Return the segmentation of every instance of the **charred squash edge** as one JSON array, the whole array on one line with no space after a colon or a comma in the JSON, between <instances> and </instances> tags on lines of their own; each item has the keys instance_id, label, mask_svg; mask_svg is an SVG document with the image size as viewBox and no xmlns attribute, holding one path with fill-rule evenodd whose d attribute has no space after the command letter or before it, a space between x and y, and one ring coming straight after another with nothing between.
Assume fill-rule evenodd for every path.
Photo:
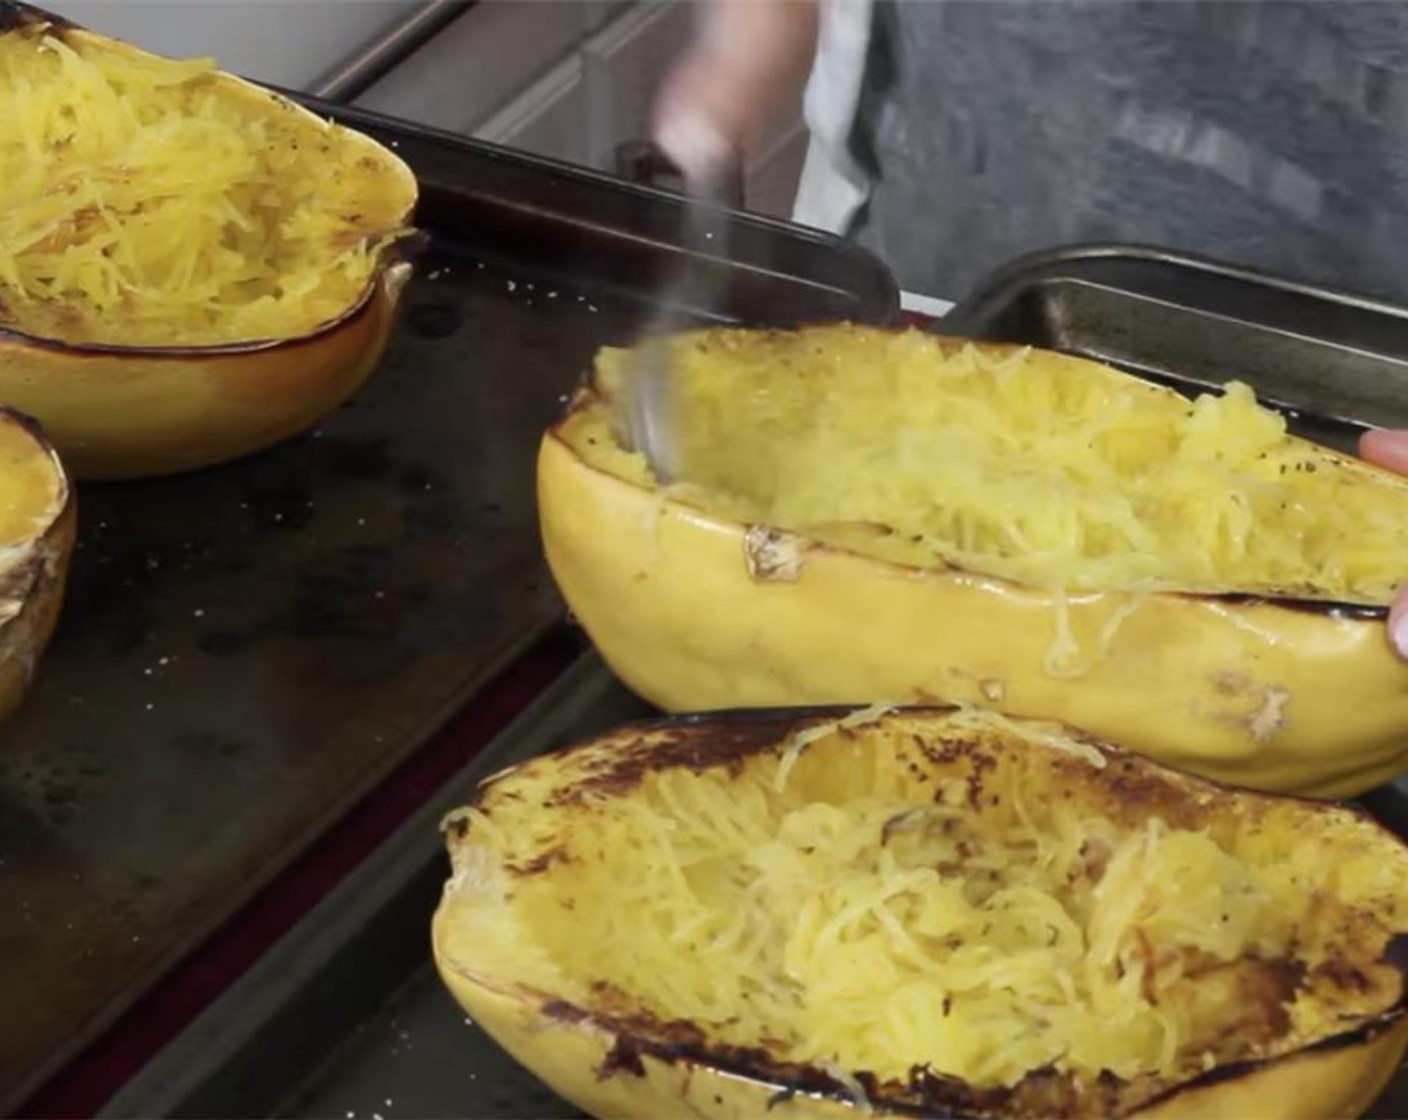
<instances>
[{"instance_id":1,"label":"charred squash edge","mask_svg":"<svg viewBox=\"0 0 1408 1120\"><path fill-rule=\"evenodd\" d=\"M539 1014L565 1025L585 1024L615 1039L597 1076L643 1075L642 1054L667 1064L713 1069L769 1089L768 1108L800 1095L829 1098L847 1104L856 1103L852 1090L820 1068L771 1060L763 1049L708 1045L701 1030L688 1022L660 1022L647 1015L628 1018L601 1014L530 989L518 989L519 994L532 993ZM732 766L780 744L797 731L856 712L856 705L819 705L784 708L728 708L627 721L606 732L613 737L706 729L726 732L722 740L654 742L647 752L625 748L611 766L589 776L594 788L623 792L635 787L648 772L684 768L700 771L719 766ZM880 1081L866 1070L854 1074L875 1110L930 1120L967 1120L997 1115L1003 1099L1026 1080L1051 1075L1047 1066L1027 1072L1019 1083L980 1090L955 1077L931 1073L918 1064L909 1085ZM1367 1043L1398 1024L1408 1012L1408 932L1391 934L1381 960L1404 978L1399 998L1388 1009L1348 1030L1319 1038L1277 1056L1223 1064L1170 1086L1120 1115L1133 1118L1186 1092L1239 1079L1302 1056L1339 1050ZM1209 780L1181 768L1154 762L1059 721L1013 715L1014 722L1042 724L1110 759L1177 778L1191 792L1244 795L1254 800L1290 801L1318 810L1329 808L1345 811L1403 845L1408 843L1357 803L1271 793ZM599 734L518 763L483 778L469 804L478 804L481 793L521 768L588 747L603 737ZM963 705L899 705L886 708L882 717L944 716L963 710ZM445 828L461 840L471 832L469 821L456 817ZM649 1037L650 1028L677 1035L678 1041ZM506 995L505 989L488 982L485 986Z\"/></svg>"}]
</instances>

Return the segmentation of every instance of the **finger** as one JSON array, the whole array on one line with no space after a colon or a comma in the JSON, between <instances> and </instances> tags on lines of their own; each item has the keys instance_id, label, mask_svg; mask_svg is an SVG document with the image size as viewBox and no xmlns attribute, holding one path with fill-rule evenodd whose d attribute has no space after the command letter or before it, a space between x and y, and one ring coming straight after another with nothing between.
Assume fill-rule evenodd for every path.
<instances>
[{"instance_id":1,"label":"finger","mask_svg":"<svg viewBox=\"0 0 1408 1120\"><path fill-rule=\"evenodd\" d=\"M1390 641L1396 651L1401 658L1408 660L1408 585L1400 589L1390 609L1387 628Z\"/></svg>"},{"instance_id":2,"label":"finger","mask_svg":"<svg viewBox=\"0 0 1408 1120\"><path fill-rule=\"evenodd\" d=\"M1359 450L1361 457L1382 467L1408 475L1408 430L1374 429L1363 434L1360 439Z\"/></svg>"}]
</instances>

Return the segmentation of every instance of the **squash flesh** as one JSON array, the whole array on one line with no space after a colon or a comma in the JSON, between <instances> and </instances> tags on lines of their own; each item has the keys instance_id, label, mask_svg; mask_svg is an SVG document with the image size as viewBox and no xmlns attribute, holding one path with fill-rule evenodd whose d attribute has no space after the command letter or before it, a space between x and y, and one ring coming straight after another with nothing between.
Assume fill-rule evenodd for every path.
<instances>
[{"instance_id":1,"label":"squash flesh","mask_svg":"<svg viewBox=\"0 0 1408 1120\"><path fill-rule=\"evenodd\" d=\"M1280 416L1258 404L1244 384L1193 401L1098 364L1046 352L972 346L914 331L893 332L855 327L818 327L789 332L712 330L675 339L683 479L668 496L733 521L770 525L870 556L923 568L955 567L1049 590L1231 592L1386 605L1408 570L1408 486L1390 475L1290 437ZM599 400L588 399L557 431L590 465L645 487L656 485L643 461L623 448L610 411L623 375L625 351L607 350L597 360Z\"/></svg>"},{"instance_id":2,"label":"squash flesh","mask_svg":"<svg viewBox=\"0 0 1408 1120\"><path fill-rule=\"evenodd\" d=\"M56 468L49 449L27 425L8 415L0 421L0 548L27 543L42 536L54 520L56 510L61 508L67 496L67 481L62 471Z\"/></svg>"},{"instance_id":3,"label":"squash flesh","mask_svg":"<svg viewBox=\"0 0 1408 1120\"><path fill-rule=\"evenodd\" d=\"M354 132L324 122L215 70L212 60L173 61L143 52L126 44L33 19L0 34L0 118L9 123L0 139L0 326L72 344L143 346L220 345L303 335L344 314L365 295L387 238L400 233L415 192L408 171Z\"/></svg>"},{"instance_id":4,"label":"squash flesh","mask_svg":"<svg viewBox=\"0 0 1408 1120\"><path fill-rule=\"evenodd\" d=\"M1388 1011L1402 996L1401 973L1381 960L1390 935L1403 927L1404 852L1366 822L1340 808L1184 791L1149 767L988 713L966 712L946 717L890 716L875 726L823 729L819 738L709 763L703 749L687 757L648 736L601 751L534 762L490 785L468 817L468 838L451 846L457 873L445 895L437 954L443 966L573 1003L648 1040L659 1024L687 1021L719 1049L763 1047L769 1058L902 1085L917 1065L988 1091L1013 1086L1048 1064L1064 1079L1076 1114L1099 1113L1104 1068L1120 1078L1123 1109L1220 1064L1278 1056Z\"/></svg>"}]
</instances>

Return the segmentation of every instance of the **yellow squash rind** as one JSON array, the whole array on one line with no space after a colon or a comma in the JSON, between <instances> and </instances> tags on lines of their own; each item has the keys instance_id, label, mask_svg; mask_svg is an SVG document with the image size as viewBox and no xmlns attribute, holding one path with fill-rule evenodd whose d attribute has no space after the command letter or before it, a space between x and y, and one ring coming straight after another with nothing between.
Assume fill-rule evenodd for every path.
<instances>
[{"instance_id":1,"label":"yellow squash rind","mask_svg":"<svg viewBox=\"0 0 1408 1120\"><path fill-rule=\"evenodd\" d=\"M634 691L666 711L884 701L985 703L1010 714L1055 718L1210 778L1261 789L1330 797L1354 796L1391 779L1408 767L1408 669L1387 640L1382 610L1335 610L1316 604L1167 593L1081 592L1068 595L1070 628L1080 647L1073 664L1051 672L1050 656L1058 636L1056 602L1051 593L959 570L914 568L702 512L674 498L591 465L573 449L560 423L541 440L537 466L538 517L547 561L568 606L616 674ZM591 385L575 397L567 418L602 402Z\"/></svg>"},{"instance_id":2,"label":"yellow squash rind","mask_svg":"<svg viewBox=\"0 0 1408 1120\"><path fill-rule=\"evenodd\" d=\"M32 453L44 463L43 480L53 488L52 498L33 535L0 550L0 725L15 713L28 694L62 613L70 564L75 545L77 524L76 496L62 461L38 425L12 409L0 406L0 425L16 429L32 446Z\"/></svg>"}]
</instances>

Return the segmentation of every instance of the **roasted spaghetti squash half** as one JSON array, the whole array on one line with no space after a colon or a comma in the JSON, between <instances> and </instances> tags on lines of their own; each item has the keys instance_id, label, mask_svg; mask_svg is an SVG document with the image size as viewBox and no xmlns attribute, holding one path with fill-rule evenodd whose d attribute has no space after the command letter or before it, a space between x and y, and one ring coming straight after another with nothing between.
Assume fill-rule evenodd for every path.
<instances>
[{"instance_id":1,"label":"roasted spaghetti squash half","mask_svg":"<svg viewBox=\"0 0 1408 1120\"><path fill-rule=\"evenodd\" d=\"M80 477L116 477L164 473L222 461L269 445L311 424L358 388L380 359L405 277L418 184L400 157L365 135L322 119L287 99L218 70L211 59L165 59L10 0L0 0L0 268L0 399L36 416Z\"/></svg>"},{"instance_id":2,"label":"roasted spaghetti squash half","mask_svg":"<svg viewBox=\"0 0 1408 1120\"><path fill-rule=\"evenodd\" d=\"M474 1020L557 1093L596 1117L840 1117L859 1114L975 1117L1317 1118L1358 1116L1379 1094L1408 1044L1404 980L1408 903L1408 846L1356 809L1234 789L1162 767L1056 723L1011 719L983 709L869 709L836 714L742 712L678 718L624 728L493 776L445 826L453 870L433 922L434 957L444 983Z\"/></svg>"},{"instance_id":3,"label":"roasted spaghetti squash half","mask_svg":"<svg viewBox=\"0 0 1408 1120\"><path fill-rule=\"evenodd\" d=\"M773 332L730 328L687 333L673 340L681 463L677 483L663 488L625 441L616 419L626 351L604 350L590 379L540 444L538 505L545 553L567 603L618 676L666 711L824 703L969 702L1069 722L1163 761L1241 785L1330 796L1353 795L1395 776L1408 762L1408 668L1395 656L1384 631L1385 608L1408 571L1408 479L1289 436L1283 420L1238 383L1193 400L1105 365L1057 353L843 324Z\"/></svg>"}]
</instances>

